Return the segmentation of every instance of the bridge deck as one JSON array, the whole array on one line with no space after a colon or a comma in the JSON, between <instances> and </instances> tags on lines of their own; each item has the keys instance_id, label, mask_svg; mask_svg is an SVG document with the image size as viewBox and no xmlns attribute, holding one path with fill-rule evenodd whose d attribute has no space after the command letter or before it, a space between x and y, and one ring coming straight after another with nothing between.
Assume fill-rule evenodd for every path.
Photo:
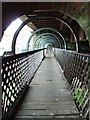
<instances>
[{"instance_id":1,"label":"bridge deck","mask_svg":"<svg viewBox=\"0 0 90 120\"><path fill-rule=\"evenodd\" d=\"M34 120L34 119L36 120L36 118L40 120L40 118L48 118L48 120L51 118L53 118L53 120L56 118L61 118L65 120L66 119L68 120L70 117L71 119L72 120L75 118L76 120L80 120L79 115L79 113L77 109L72 96L69 89L69 85L66 80L59 65L56 60L52 54L48 53L46 56L45 60L42 63L35 75L31 83L24 99L16 115L15 120L29 120L30 118Z\"/></svg>"}]
</instances>

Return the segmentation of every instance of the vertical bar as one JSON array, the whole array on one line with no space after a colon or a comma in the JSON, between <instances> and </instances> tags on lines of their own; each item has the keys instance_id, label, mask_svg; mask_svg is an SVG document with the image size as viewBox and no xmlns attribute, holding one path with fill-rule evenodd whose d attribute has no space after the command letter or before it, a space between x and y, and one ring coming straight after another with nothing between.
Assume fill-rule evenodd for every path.
<instances>
[{"instance_id":1,"label":"vertical bar","mask_svg":"<svg viewBox=\"0 0 90 120\"><path fill-rule=\"evenodd\" d=\"M45 57L45 49L43 49L43 56L42 61Z\"/></svg>"}]
</instances>

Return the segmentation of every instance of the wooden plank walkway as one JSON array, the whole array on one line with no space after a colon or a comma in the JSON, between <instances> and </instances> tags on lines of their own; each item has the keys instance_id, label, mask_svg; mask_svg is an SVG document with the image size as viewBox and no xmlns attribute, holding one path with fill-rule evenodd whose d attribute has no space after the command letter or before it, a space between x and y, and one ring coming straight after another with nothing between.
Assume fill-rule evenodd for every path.
<instances>
[{"instance_id":1,"label":"wooden plank walkway","mask_svg":"<svg viewBox=\"0 0 90 120\"><path fill-rule=\"evenodd\" d=\"M15 120L32 120L36 119L40 120L41 119L46 118L49 120L53 118L53 120L57 118L58 119L65 120L69 120L69 119L73 120L75 118L76 120L80 120L79 115L79 113L77 109L72 96L69 90L69 86L66 79L65 78L60 67L52 53L48 53L46 56L45 60L42 63L35 75L35 76L32 81L30 85L26 95L16 115Z\"/></svg>"}]
</instances>

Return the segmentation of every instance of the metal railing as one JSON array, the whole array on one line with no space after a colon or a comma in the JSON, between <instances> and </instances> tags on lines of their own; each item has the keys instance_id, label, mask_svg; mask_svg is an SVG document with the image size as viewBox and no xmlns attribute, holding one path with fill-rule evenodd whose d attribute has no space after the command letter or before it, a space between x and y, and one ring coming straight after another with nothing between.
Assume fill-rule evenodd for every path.
<instances>
[{"instance_id":1,"label":"metal railing","mask_svg":"<svg viewBox=\"0 0 90 120\"><path fill-rule=\"evenodd\" d=\"M28 87L28 86L30 83L34 75L40 64L44 58L45 49L41 49L39 50L35 50L30 52L18 54L17 55L7 56L6 57L4 56L1 58L0 58L2 61L2 67L0 69L0 75L2 79L2 86L1 84L2 88L2 120L5 120L9 118L14 110L21 97Z\"/></svg>"},{"instance_id":2,"label":"metal railing","mask_svg":"<svg viewBox=\"0 0 90 120\"><path fill-rule=\"evenodd\" d=\"M54 54L61 67L66 78L70 85L70 90L71 90L73 95L74 95L75 102L77 106L80 113L81 118L82 116L88 119L89 119L89 112L90 108L89 103L89 98L90 82L90 55L82 54L72 51L68 51L55 48L54 50Z\"/></svg>"}]
</instances>

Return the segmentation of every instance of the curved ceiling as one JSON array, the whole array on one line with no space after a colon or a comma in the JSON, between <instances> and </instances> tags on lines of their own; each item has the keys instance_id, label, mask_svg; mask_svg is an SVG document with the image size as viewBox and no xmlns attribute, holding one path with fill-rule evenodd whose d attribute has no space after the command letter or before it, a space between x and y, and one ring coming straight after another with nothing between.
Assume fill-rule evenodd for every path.
<instances>
[{"instance_id":1,"label":"curved ceiling","mask_svg":"<svg viewBox=\"0 0 90 120\"><path fill-rule=\"evenodd\" d=\"M62 34L66 39L66 41L69 45L75 43L75 41L77 46L77 42L79 47L80 47L79 42L82 41L86 41L88 37L85 30L83 29L82 24L79 24L79 22L81 23L80 19L78 18L81 16L81 12L83 14L88 8L88 3L86 2L62 2L56 3L50 2L52 3L3 3L3 13L3 32L7 27L15 18L20 17L21 20L24 21L27 19L30 19L28 26L34 29L35 30L42 28L43 28L47 27L52 28L56 30ZM40 32L40 34L43 34L43 32ZM84 27L85 29L85 26ZM47 31L48 33L48 30Z\"/></svg>"},{"instance_id":2,"label":"curved ceiling","mask_svg":"<svg viewBox=\"0 0 90 120\"><path fill-rule=\"evenodd\" d=\"M60 11L64 16L67 15L68 15L74 18L78 18L76 17L81 15L80 14L88 3L86 2L43 2L45 3L41 2L33 2L35 3L31 2L32 3L28 2L30 3L26 2L6 2L2 3L2 17L3 25L2 23L3 29L4 30L5 30L13 20L23 15L27 15L32 13L33 11L38 10L47 10ZM69 21L69 18L68 19Z\"/></svg>"}]
</instances>

